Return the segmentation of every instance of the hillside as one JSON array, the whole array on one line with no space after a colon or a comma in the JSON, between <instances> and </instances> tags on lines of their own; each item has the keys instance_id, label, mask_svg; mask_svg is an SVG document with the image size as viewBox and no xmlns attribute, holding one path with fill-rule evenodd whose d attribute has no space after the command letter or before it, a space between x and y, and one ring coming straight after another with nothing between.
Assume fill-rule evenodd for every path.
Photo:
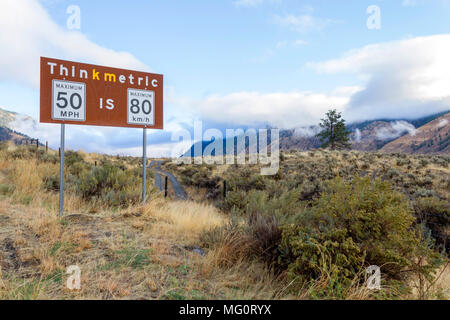
<instances>
[{"instance_id":1,"label":"hillside","mask_svg":"<svg viewBox=\"0 0 450 320\"><path fill-rule=\"evenodd\" d=\"M11 123L12 125L14 121L21 121L21 122L25 121L29 121L36 122L29 116L25 115L4 109L4 108L0 107L0 126L3 127L7 127L11 128Z\"/></svg>"},{"instance_id":2,"label":"hillside","mask_svg":"<svg viewBox=\"0 0 450 320\"><path fill-rule=\"evenodd\" d=\"M230 218L209 204L165 199L151 186L154 182L150 169L148 179L149 201L143 206L140 201L141 179L139 175L139 159L128 157L123 158L66 151L67 161L76 164L67 168L67 174L83 181L83 186L75 184L73 179L66 179L65 214L62 218L58 216L58 154L54 151L45 152L32 147L0 144L0 241L0 300L13 299L268 299L278 297L282 283L277 283L263 263L257 261L237 263L231 267L222 265L222 255L220 249L198 249L201 235L208 230L226 225ZM81 268L81 290L70 291L66 287L66 270L72 264ZM92 177L96 177L102 183L109 179L115 180L114 185L103 184L98 190ZM94 166L95 160L100 166Z\"/></svg>"},{"instance_id":3,"label":"hillside","mask_svg":"<svg viewBox=\"0 0 450 320\"><path fill-rule=\"evenodd\" d=\"M387 152L423 153L446 153L450 152L450 113L446 114L418 128L414 135L405 135L385 145L380 151Z\"/></svg>"},{"instance_id":4,"label":"hillside","mask_svg":"<svg viewBox=\"0 0 450 320\"><path fill-rule=\"evenodd\" d=\"M350 137L352 149L360 151L376 151L381 150L386 145L399 139L403 138L404 144L416 132L416 128L421 126L447 118L450 113L446 112L436 114L412 120L398 119L381 119L349 124L347 127L350 132ZM318 126L311 126L285 130L280 130L280 150L289 150L306 151L320 148L321 144L320 140L315 136L320 130ZM445 137L448 131L448 128L442 128L434 133L439 141L435 141L439 146L434 145L434 148L424 148L420 146L411 147L412 152L422 153L431 152L449 152L443 145L448 146L448 141ZM201 141L191 146L191 148L184 153L183 156L198 156L212 142L208 141ZM397 151L394 147L398 144L391 144L392 147L388 147L383 151L396 152L402 152L402 149L408 149L400 147ZM224 139L222 143L224 152L226 152L226 144L233 141ZM249 144L246 140L245 149L247 153L249 149ZM429 132L430 138L433 133ZM432 141L427 142L432 144Z\"/></svg>"},{"instance_id":5,"label":"hillside","mask_svg":"<svg viewBox=\"0 0 450 320\"><path fill-rule=\"evenodd\" d=\"M386 121L372 121L360 129L356 128L350 135L352 146L353 149L363 151L376 151L383 147L387 143L392 140L396 138L395 135L391 136L384 136L380 135L380 132L390 132L391 130L390 122Z\"/></svg>"},{"instance_id":6,"label":"hillside","mask_svg":"<svg viewBox=\"0 0 450 320\"><path fill-rule=\"evenodd\" d=\"M10 129L6 127L0 127L0 141L10 141L16 144L21 144L25 142L26 141L30 142L32 138L28 136Z\"/></svg>"},{"instance_id":7,"label":"hillside","mask_svg":"<svg viewBox=\"0 0 450 320\"><path fill-rule=\"evenodd\" d=\"M359 282L339 282L335 289L336 278L327 278L327 266L316 266L324 272L317 274L308 270L289 268L295 272L303 272L304 282L294 285L284 263L272 269L269 262L285 252L277 247L289 244L289 233L280 232L282 224L295 218L308 217L311 206L323 204L328 206L337 205L335 213L359 202L336 199L329 203L328 197L336 194L365 199L363 211L349 209L352 215L346 224L355 221L355 212L365 212L373 206L387 206L373 213L382 216L360 231L362 235L346 241L354 249L343 248L345 255L352 254L359 269L362 259L368 264L383 256L384 248L389 248L388 260L395 253L414 263L414 253L419 240L407 227L417 218L426 219L430 209L434 214L426 222L437 244L445 244L448 239L448 222L439 222L449 210L445 199L448 195L449 158L444 156L415 156L351 152L285 152L279 174L268 177L261 177L257 166L208 166L178 165L166 160L163 169L176 175L187 189L190 200L182 201L164 197L152 186L155 181L150 169L148 179L149 200L145 206L140 203L140 159L131 157L116 157L67 151L66 185L64 217L58 217L58 152L40 150L31 147L0 144L0 299L381 299L446 298L449 278L446 269L430 278L436 280L424 294L414 274L402 279L402 291L395 291L395 282L387 283L391 276L383 274L383 295L375 294L364 286L364 272ZM81 289L73 291L66 289L67 267L77 264L81 271ZM367 236L369 245L382 248L377 255L364 257L355 245L363 245ZM377 176L393 184L393 188L385 183L355 178L355 173L370 177ZM220 192L223 178L229 182L228 196L224 199ZM356 180L355 187L344 183L338 176ZM327 193L327 187L344 188L341 193ZM402 236L390 238L384 235L392 228L401 228L390 232L390 237L401 231ZM407 217L403 223L389 223L402 217ZM281 255L285 262L292 263L290 256ZM207 193L212 194L209 201L203 195ZM378 193L373 198L368 189ZM331 252L343 249L337 245ZM357 228L362 219L351 226ZM335 238L342 233L330 233ZM311 199L323 200L316 204Z\"/></svg>"},{"instance_id":8,"label":"hillside","mask_svg":"<svg viewBox=\"0 0 450 320\"><path fill-rule=\"evenodd\" d=\"M35 122L32 118L28 116L20 114L0 108L0 141L11 141L16 144L20 144L25 141L29 141L33 139L26 135L21 133L14 130L14 122L30 121Z\"/></svg>"}]
</instances>

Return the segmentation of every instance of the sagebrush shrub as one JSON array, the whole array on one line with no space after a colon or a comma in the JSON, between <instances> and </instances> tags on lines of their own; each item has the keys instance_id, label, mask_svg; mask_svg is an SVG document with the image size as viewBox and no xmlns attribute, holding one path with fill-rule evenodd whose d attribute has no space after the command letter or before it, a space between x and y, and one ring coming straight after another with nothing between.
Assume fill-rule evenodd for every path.
<instances>
[{"instance_id":1,"label":"sagebrush shrub","mask_svg":"<svg viewBox=\"0 0 450 320\"><path fill-rule=\"evenodd\" d=\"M70 150L68 150L64 152L64 156L65 166L69 168L74 164L77 163L83 162L84 160L83 156L78 152Z\"/></svg>"},{"instance_id":2,"label":"sagebrush shrub","mask_svg":"<svg viewBox=\"0 0 450 320\"><path fill-rule=\"evenodd\" d=\"M109 163L105 163L98 167L93 167L89 170L81 170L78 177L75 181L76 190L85 200L99 199L107 203L112 206L122 206L138 202L140 196L140 192L138 187L141 180L140 176L136 176L132 173L138 173L134 170L125 170Z\"/></svg>"},{"instance_id":3,"label":"sagebrush shrub","mask_svg":"<svg viewBox=\"0 0 450 320\"><path fill-rule=\"evenodd\" d=\"M413 226L415 219L405 198L388 184L379 180L372 182L367 178L355 177L352 182L347 182L340 178L335 179L328 184L327 189L317 200L313 201L312 207L303 214L298 216L295 222L282 227L282 241L280 247L281 256L278 263L287 267L289 276L293 279L304 281L316 279L326 274L342 285L349 285L358 275L363 267L370 265L379 265L383 274L387 279L404 280L408 274L407 270L413 263L417 249L422 239L419 233ZM425 252L432 257L433 250Z\"/></svg>"},{"instance_id":4,"label":"sagebrush shrub","mask_svg":"<svg viewBox=\"0 0 450 320\"><path fill-rule=\"evenodd\" d=\"M60 183L59 174L52 173L52 174L44 176L43 178L44 188L48 191L58 191L60 186Z\"/></svg>"},{"instance_id":5,"label":"sagebrush shrub","mask_svg":"<svg viewBox=\"0 0 450 320\"><path fill-rule=\"evenodd\" d=\"M279 255L279 246L281 242L282 234L277 218L274 216L269 216L257 213L253 213L248 215L248 226L247 233L252 245L252 253L255 254L264 261L271 267L275 265Z\"/></svg>"},{"instance_id":6,"label":"sagebrush shrub","mask_svg":"<svg viewBox=\"0 0 450 320\"><path fill-rule=\"evenodd\" d=\"M425 198L419 198L414 201L414 211L419 223L423 223L431 232L432 237L435 239L435 245L442 250L448 251L448 244L450 241L450 236L448 233L450 226L450 205L447 201L439 199L435 197L427 197Z\"/></svg>"}]
</instances>

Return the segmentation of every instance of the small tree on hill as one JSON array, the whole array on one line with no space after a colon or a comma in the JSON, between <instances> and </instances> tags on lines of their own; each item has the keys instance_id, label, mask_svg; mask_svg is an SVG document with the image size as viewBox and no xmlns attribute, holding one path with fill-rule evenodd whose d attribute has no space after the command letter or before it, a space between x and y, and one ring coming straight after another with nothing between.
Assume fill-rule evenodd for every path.
<instances>
[{"instance_id":1,"label":"small tree on hill","mask_svg":"<svg viewBox=\"0 0 450 320\"><path fill-rule=\"evenodd\" d=\"M330 147L331 150L347 149L351 148L349 136L350 132L346 130L345 120L342 118L341 113L337 112L336 109L327 111L325 119L321 119L320 127L322 128L322 131L316 136L320 138L322 144L322 148Z\"/></svg>"}]
</instances>

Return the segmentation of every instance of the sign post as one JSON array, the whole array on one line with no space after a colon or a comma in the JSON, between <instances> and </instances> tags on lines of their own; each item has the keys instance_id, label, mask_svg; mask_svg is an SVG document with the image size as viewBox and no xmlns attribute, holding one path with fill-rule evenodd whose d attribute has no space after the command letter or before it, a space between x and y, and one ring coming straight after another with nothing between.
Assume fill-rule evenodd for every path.
<instances>
[{"instance_id":1,"label":"sign post","mask_svg":"<svg viewBox=\"0 0 450 320\"><path fill-rule=\"evenodd\" d=\"M142 156L143 164L143 173L142 200L144 204L146 201L146 168L147 158L146 160L147 154L146 150L147 148L147 135L146 128L143 128L143 158Z\"/></svg>"},{"instance_id":2,"label":"sign post","mask_svg":"<svg viewBox=\"0 0 450 320\"><path fill-rule=\"evenodd\" d=\"M65 124L63 123L62 122L61 126L60 147L61 145L60 158L60 187L59 208L59 215L63 215L64 195L64 160L65 140Z\"/></svg>"},{"instance_id":3,"label":"sign post","mask_svg":"<svg viewBox=\"0 0 450 320\"><path fill-rule=\"evenodd\" d=\"M60 214L63 213L65 124L104 126L139 128L143 128L143 180L142 201L146 200L146 154L147 140L146 129L163 129L163 75L80 63L76 62L41 57L40 98L40 122L61 124L60 179Z\"/></svg>"}]
</instances>

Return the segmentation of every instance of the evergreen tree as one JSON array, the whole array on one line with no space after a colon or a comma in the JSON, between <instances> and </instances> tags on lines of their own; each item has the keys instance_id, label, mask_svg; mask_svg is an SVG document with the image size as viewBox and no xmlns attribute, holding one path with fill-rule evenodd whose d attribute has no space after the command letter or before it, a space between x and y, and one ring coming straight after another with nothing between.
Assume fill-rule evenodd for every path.
<instances>
[{"instance_id":1,"label":"evergreen tree","mask_svg":"<svg viewBox=\"0 0 450 320\"><path fill-rule=\"evenodd\" d=\"M322 128L322 131L316 136L320 138L322 144L322 148L330 147L331 150L348 149L352 147L349 141L349 136L350 132L346 128L345 121L342 117L340 113L334 109L327 111L325 119L321 119L320 127Z\"/></svg>"}]
</instances>

